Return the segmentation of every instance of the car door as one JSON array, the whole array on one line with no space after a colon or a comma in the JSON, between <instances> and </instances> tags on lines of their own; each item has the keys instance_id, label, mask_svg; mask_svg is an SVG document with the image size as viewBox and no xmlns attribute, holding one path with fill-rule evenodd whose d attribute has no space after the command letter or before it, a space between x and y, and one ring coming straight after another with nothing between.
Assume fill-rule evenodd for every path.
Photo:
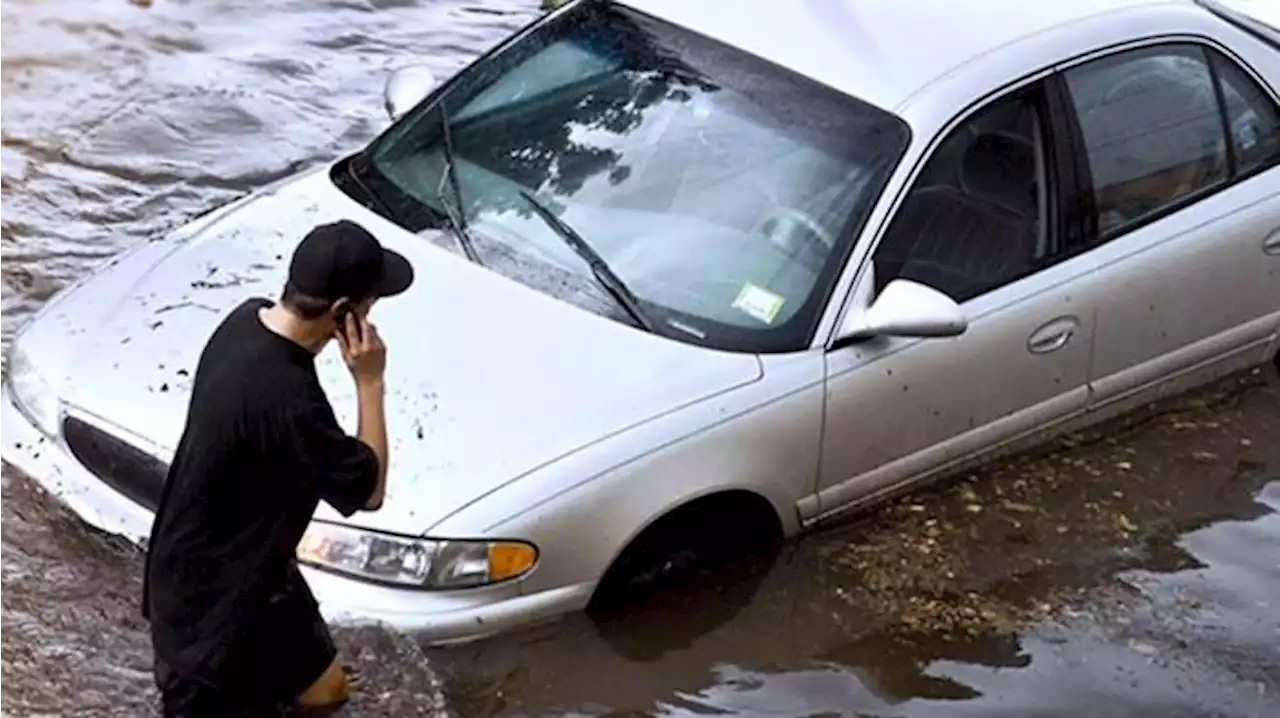
<instances>
[{"instance_id":1,"label":"car door","mask_svg":"<svg viewBox=\"0 0 1280 718\"><path fill-rule=\"evenodd\" d=\"M1063 70L1062 75L1077 133L1079 169L1094 212L1087 239L1099 261L1098 314L1091 379L1097 407L1125 399L1147 400L1145 389L1173 388L1176 377L1192 385L1263 361L1280 320L1280 118L1275 97L1244 65L1205 43L1181 41L1120 49Z\"/></svg>"},{"instance_id":2,"label":"car door","mask_svg":"<svg viewBox=\"0 0 1280 718\"><path fill-rule=\"evenodd\" d=\"M871 499L1085 409L1093 322L1093 260L1073 249L1075 211L1061 209L1073 206L1075 177L1062 170L1065 147L1054 139L1066 134L1058 121L1060 98L1038 83L995 99L958 120L930 152L871 255L871 272L864 271L855 293L865 308L893 278L909 279L936 288L961 304L969 328L957 337L922 339L878 337L831 349L826 355L827 401L817 510L824 515Z\"/></svg>"}]
</instances>

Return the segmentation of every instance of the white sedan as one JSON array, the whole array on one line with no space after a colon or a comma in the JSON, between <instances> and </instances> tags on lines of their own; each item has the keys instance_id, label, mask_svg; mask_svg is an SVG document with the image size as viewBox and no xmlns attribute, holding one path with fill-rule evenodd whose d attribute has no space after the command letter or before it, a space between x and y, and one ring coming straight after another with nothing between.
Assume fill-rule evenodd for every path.
<instances>
[{"instance_id":1,"label":"white sedan","mask_svg":"<svg viewBox=\"0 0 1280 718\"><path fill-rule=\"evenodd\" d=\"M306 575L329 618L385 621L438 642L463 641L628 595L691 564L744 551L1015 448L1226 373L1276 360L1280 334L1280 3L1119 0L898 0L582 2L550 12L441 84L416 65L393 73L385 95L393 125L355 153L263 189L131 250L51 300L13 342L3 402L3 455L95 527L143 541L184 419L194 362L214 324L245 297L278 292L291 249L314 224L350 217L412 261L419 279L403 298L374 310L390 348L388 408L394 456L384 508L345 519L322 507L298 550ZM319 370L343 421L353 423L356 405L337 355L322 355Z\"/></svg>"}]
</instances>

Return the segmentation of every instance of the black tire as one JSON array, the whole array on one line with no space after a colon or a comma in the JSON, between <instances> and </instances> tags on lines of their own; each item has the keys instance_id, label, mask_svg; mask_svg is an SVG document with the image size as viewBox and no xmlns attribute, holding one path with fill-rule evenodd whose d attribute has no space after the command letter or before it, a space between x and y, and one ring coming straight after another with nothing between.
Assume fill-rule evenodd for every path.
<instances>
[{"instance_id":1,"label":"black tire","mask_svg":"<svg viewBox=\"0 0 1280 718\"><path fill-rule=\"evenodd\" d=\"M592 599L593 610L608 611L653 595L734 559L752 555L775 545L781 537L781 527L772 508L763 498L743 491L700 499L668 514L647 528L619 555L603 578Z\"/></svg>"}]
</instances>

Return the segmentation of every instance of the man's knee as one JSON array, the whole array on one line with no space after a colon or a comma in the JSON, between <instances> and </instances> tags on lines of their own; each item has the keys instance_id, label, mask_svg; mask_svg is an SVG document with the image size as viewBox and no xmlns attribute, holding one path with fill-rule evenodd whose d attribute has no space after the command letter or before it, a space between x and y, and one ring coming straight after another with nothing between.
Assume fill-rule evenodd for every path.
<instances>
[{"instance_id":1,"label":"man's knee","mask_svg":"<svg viewBox=\"0 0 1280 718\"><path fill-rule=\"evenodd\" d=\"M310 708L314 707L321 708L332 706L339 707L349 699L350 689L346 675L335 658L318 679L298 696L297 701L300 706ZM322 713L316 715L329 715Z\"/></svg>"}]
</instances>

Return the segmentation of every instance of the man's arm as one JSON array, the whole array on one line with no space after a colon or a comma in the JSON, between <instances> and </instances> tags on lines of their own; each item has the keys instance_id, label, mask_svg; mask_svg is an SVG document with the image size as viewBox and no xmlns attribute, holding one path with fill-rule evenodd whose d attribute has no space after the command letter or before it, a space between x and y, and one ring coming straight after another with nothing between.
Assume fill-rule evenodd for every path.
<instances>
[{"instance_id":1,"label":"man's arm","mask_svg":"<svg viewBox=\"0 0 1280 718\"><path fill-rule=\"evenodd\" d=\"M356 385L358 401L358 438L375 452L378 464L376 485L362 508L372 511L380 508L385 495L389 461L389 447L386 433L384 376L386 348L373 324L353 312L347 314L336 335L341 352Z\"/></svg>"},{"instance_id":2,"label":"man's arm","mask_svg":"<svg viewBox=\"0 0 1280 718\"><path fill-rule=\"evenodd\" d=\"M345 432L338 423L325 397L317 388L318 396L309 397L302 403L294 405L290 414L282 423L282 437L287 443L284 447L292 456L296 473L318 496L345 517L368 508L381 493L384 460L368 442Z\"/></svg>"},{"instance_id":3,"label":"man's arm","mask_svg":"<svg viewBox=\"0 0 1280 718\"><path fill-rule=\"evenodd\" d=\"M389 460L389 452L385 416L385 389L380 375L377 380L357 381L357 393L359 405L358 438L372 449L378 460L377 480L374 490L364 505L365 510L373 511L381 507L385 494Z\"/></svg>"}]
</instances>

